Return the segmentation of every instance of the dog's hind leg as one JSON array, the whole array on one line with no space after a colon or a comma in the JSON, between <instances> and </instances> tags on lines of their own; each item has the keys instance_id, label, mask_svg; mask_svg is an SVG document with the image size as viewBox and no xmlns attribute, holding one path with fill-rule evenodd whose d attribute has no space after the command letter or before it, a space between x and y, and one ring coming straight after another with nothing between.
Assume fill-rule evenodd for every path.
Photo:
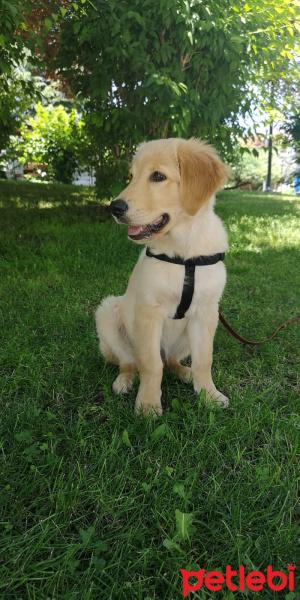
<instances>
[{"instance_id":1,"label":"dog's hind leg","mask_svg":"<svg viewBox=\"0 0 300 600\"><path fill-rule=\"evenodd\" d=\"M136 367L131 344L123 324L120 317L119 304L119 298L111 296L104 300L97 310L95 315L97 331L100 343L100 350L106 360L119 366L119 374L113 384L113 390L117 393L127 393L132 387L136 371Z\"/></svg>"},{"instance_id":2,"label":"dog's hind leg","mask_svg":"<svg viewBox=\"0 0 300 600\"><path fill-rule=\"evenodd\" d=\"M183 365L177 360L172 358L168 360L167 364L171 372L176 374L186 383L190 383L192 380L192 372L190 367Z\"/></svg>"},{"instance_id":3,"label":"dog's hind leg","mask_svg":"<svg viewBox=\"0 0 300 600\"><path fill-rule=\"evenodd\" d=\"M132 389L136 371L136 367L134 363L126 363L119 366L119 374L115 380L112 385L113 389L116 393L126 393Z\"/></svg>"}]
</instances>

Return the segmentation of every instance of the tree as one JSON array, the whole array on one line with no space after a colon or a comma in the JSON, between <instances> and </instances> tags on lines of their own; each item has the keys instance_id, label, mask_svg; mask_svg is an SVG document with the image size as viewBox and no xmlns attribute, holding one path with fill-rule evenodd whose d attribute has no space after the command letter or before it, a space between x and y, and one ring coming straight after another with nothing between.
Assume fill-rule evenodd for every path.
<instances>
[{"instance_id":1,"label":"tree","mask_svg":"<svg viewBox=\"0 0 300 600\"><path fill-rule=\"evenodd\" d=\"M1 89L8 89L9 85L9 81L12 77L14 69L27 57L35 67L41 66L41 56L37 49L42 47L42 38L36 27L30 27L29 21L32 14L34 4L29 0L0 0L0 20L1 24L0 35L0 79ZM27 91L31 90L31 83L27 81ZM26 85L24 81L24 90Z\"/></svg>"},{"instance_id":2,"label":"tree","mask_svg":"<svg viewBox=\"0 0 300 600\"><path fill-rule=\"evenodd\" d=\"M283 128L286 134L284 141L285 145L292 145L296 151L299 156L300 154L300 113L294 115L290 115L287 119Z\"/></svg>"},{"instance_id":3,"label":"tree","mask_svg":"<svg viewBox=\"0 0 300 600\"><path fill-rule=\"evenodd\" d=\"M11 77L13 68L23 60L25 54L30 58L31 64L38 68L43 67L42 57L48 59L55 54L57 35L52 28L52 20L59 25L59 15L54 14L58 7L58 0L45 0L35 3L30 0L0 0L0 21L1 25L0 36L0 75ZM60 0L59 4L62 8L68 4L68 0ZM5 76L3 79L5 86Z\"/></svg>"},{"instance_id":4,"label":"tree","mask_svg":"<svg viewBox=\"0 0 300 600\"><path fill-rule=\"evenodd\" d=\"M42 99L39 90L45 86L45 79L49 78L49 74L45 68L45 64L55 53L57 39L53 37L54 33L51 28L51 21L49 17L59 23L58 17L53 13L57 7L57 0L45 0L35 3L30 0L0 0L0 21L1 25L0 34L0 117L5 128L10 108L15 109L12 92L16 84L18 92L16 99L24 96L34 98L35 102ZM67 97L69 89L62 89L62 81L60 81L60 89ZM67 0L61 0L59 4L63 7ZM53 75L53 80L59 77Z\"/></svg>"},{"instance_id":5,"label":"tree","mask_svg":"<svg viewBox=\"0 0 300 600\"><path fill-rule=\"evenodd\" d=\"M252 102L257 102L255 83L262 88L275 70L280 71L282 61L293 62L294 56L291 49L295 46L294 31L300 31L298 5L287 0L250 0L242 4L236 0L209 0L192 4L183 0L162 0L158 3L150 0L107 0L98 0L88 3L82 0L61 9L63 20L60 26L53 22L52 29L57 29L57 51L53 65L59 74L69 80L73 90L80 92L87 101L86 109L88 119L97 135L103 153L108 150L116 162L124 154L129 156L133 147L144 138L196 135L215 142L225 155L243 129L239 117L249 112Z\"/></svg>"},{"instance_id":6,"label":"tree","mask_svg":"<svg viewBox=\"0 0 300 600\"><path fill-rule=\"evenodd\" d=\"M75 172L83 161L87 142L83 130L85 125L74 108L68 114L62 106L54 107L44 107L39 103L36 107L36 115L26 120L21 129L21 139L17 142L15 147L21 162L25 164L29 162L40 164L40 178L57 181L63 183L72 183Z\"/></svg>"},{"instance_id":7,"label":"tree","mask_svg":"<svg viewBox=\"0 0 300 600\"><path fill-rule=\"evenodd\" d=\"M12 68L23 58L24 48L24 42L19 33L27 28L26 19L24 12L24 8L29 10L29 2L12 1L0 0L0 20L1 24L0 39L0 75L2 75L2 86L5 85L5 78L3 75L11 77L12 73Z\"/></svg>"},{"instance_id":8,"label":"tree","mask_svg":"<svg viewBox=\"0 0 300 600\"><path fill-rule=\"evenodd\" d=\"M30 87L32 92L32 82L27 82L22 73L17 72L17 67L24 59L26 54L30 53L29 48L24 42L21 33L27 29L27 24L24 10L29 10L29 2L25 1L13 0L9 2L6 0L0 0L0 21L1 25L0 34L0 144L0 154L8 145L10 136L16 133L17 128L19 127L24 113L28 107L29 103L26 93Z\"/></svg>"},{"instance_id":9,"label":"tree","mask_svg":"<svg viewBox=\"0 0 300 600\"><path fill-rule=\"evenodd\" d=\"M17 131L21 124L24 114L28 108L28 99L22 95L22 90L18 82L11 82L10 89L8 90L3 90L0 99L0 156L7 147L9 143L10 136L16 134Z\"/></svg>"},{"instance_id":10,"label":"tree","mask_svg":"<svg viewBox=\"0 0 300 600\"><path fill-rule=\"evenodd\" d=\"M31 69L41 67L41 56L38 51L38 46L42 46L42 37L38 33L37 28L30 25L33 4L28 0L0 0L0 20L1 24L0 35L0 153L8 147L10 136L15 135L32 103L32 98L39 99L40 86L36 83L38 78Z\"/></svg>"}]
</instances>

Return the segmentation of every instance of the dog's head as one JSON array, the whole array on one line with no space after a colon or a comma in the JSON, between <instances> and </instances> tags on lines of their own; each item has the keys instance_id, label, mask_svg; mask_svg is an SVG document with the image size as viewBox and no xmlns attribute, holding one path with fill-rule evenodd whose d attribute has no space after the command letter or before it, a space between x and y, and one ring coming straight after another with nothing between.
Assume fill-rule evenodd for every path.
<instances>
[{"instance_id":1,"label":"dog's head","mask_svg":"<svg viewBox=\"0 0 300 600\"><path fill-rule=\"evenodd\" d=\"M128 236L136 242L144 243L151 238L164 234L171 230L182 217L183 213L194 216L226 180L229 174L229 169L219 158L214 148L194 138L187 140L172 138L142 143L133 159L130 172L131 182L111 204L111 211L117 222L129 225Z\"/></svg>"}]
</instances>

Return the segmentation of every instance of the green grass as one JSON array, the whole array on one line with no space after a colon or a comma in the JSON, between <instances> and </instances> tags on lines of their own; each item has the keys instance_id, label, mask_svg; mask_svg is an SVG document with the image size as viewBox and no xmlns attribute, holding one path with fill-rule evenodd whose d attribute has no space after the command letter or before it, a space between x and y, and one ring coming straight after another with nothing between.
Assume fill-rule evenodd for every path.
<instances>
[{"instance_id":1,"label":"green grass","mask_svg":"<svg viewBox=\"0 0 300 600\"><path fill-rule=\"evenodd\" d=\"M228 410L210 409L190 388L168 373L163 376L163 417L156 421L135 417L133 409L137 385L128 397L115 397L110 389L117 369L104 363L98 350L93 314L101 299L109 294L121 294L141 249L126 239L126 229L114 224L90 188L0 182L1 328L1 480L0 597L9 600L165 600L182 599L181 569L225 570L227 564L266 571L267 564L287 572L287 563L294 562L300 567L298 494L299 474L299 323L286 328L271 342L253 349L238 343L220 324L216 335L213 370L215 383L232 400ZM218 198L216 210L226 224L231 246L226 258L228 282L221 304L222 312L241 334L251 339L263 339L282 323L299 314L300 277L299 264L299 202L294 197L225 191ZM192 515L193 531L176 542L175 510ZM194 599L243 599L246 595L240 592L209 592L205 589L190 595ZM277 595L265 586L263 592L248 592L249 599L295 598L285 590Z\"/></svg>"}]
</instances>

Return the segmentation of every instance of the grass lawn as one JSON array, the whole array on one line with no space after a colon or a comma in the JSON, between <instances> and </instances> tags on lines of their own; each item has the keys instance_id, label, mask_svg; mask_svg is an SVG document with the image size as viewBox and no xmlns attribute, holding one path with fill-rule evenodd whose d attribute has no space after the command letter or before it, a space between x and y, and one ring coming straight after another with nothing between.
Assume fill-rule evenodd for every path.
<instances>
[{"instance_id":1,"label":"grass lawn","mask_svg":"<svg viewBox=\"0 0 300 600\"><path fill-rule=\"evenodd\" d=\"M126 228L115 224L89 188L22 183L0 182L1 358L1 477L0 598L7 600L176 600L183 598L181 569L225 572L226 565L244 565L246 574L254 569L265 573L268 565L287 573L287 563L294 562L300 572L298 487L299 483L299 344L300 322L283 329L274 340L256 348L244 347L219 324L215 342L213 374L216 386L232 399L227 410L207 408L201 396L194 396L193 389L166 372L163 381L163 417L155 421L133 415L137 383L132 393L119 399L110 391L117 369L104 363L99 352L94 323L94 310L106 294L122 294L141 249L126 238ZM236 330L249 339L261 339L271 334L280 324L300 314L299 224L300 202L292 196L223 191L218 198L216 208L229 232L230 249L226 257L228 283L220 306L223 313ZM271 591L265 584L262 592L221 591L211 592L205 587L189 596L193 599L300 599L300 586L295 576L295 593Z\"/></svg>"}]
</instances>

